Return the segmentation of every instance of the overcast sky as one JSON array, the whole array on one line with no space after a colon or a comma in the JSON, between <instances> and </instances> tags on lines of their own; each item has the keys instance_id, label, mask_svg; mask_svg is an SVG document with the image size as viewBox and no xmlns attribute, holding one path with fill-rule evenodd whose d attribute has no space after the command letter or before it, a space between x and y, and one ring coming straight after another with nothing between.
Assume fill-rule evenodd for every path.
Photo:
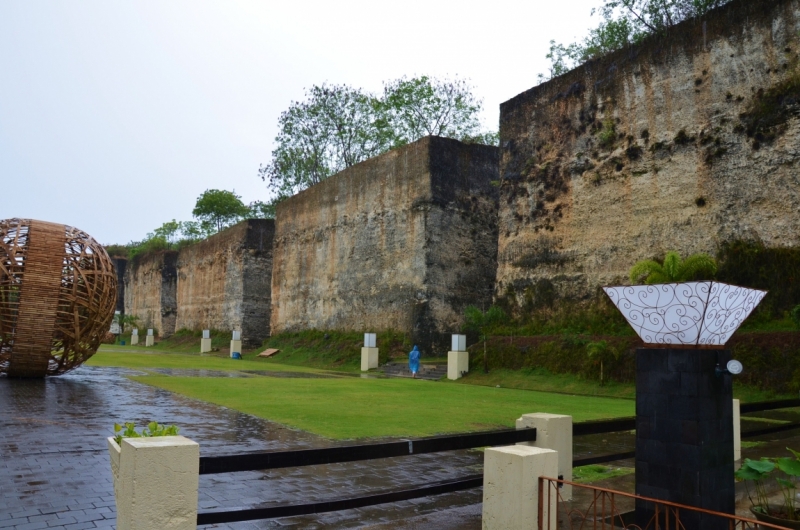
<instances>
[{"instance_id":1,"label":"overcast sky","mask_svg":"<svg viewBox=\"0 0 800 530\"><path fill-rule=\"evenodd\" d=\"M302 99L305 87L322 83L347 84L378 92L384 80L421 74L469 78L483 101L485 127L497 130L500 103L535 85L538 73L546 71L549 39L571 43L595 23L589 12L600 0L457 1L419 0L392 2L343 0L319 2L288 0L283 2L218 0L94 1L0 0L0 218L26 217L78 226L105 244L138 240L168 219L189 220L196 198L207 188L235 190L245 202L270 198L257 172L260 163L268 163L280 113L294 100Z\"/></svg>"}]
</instances>

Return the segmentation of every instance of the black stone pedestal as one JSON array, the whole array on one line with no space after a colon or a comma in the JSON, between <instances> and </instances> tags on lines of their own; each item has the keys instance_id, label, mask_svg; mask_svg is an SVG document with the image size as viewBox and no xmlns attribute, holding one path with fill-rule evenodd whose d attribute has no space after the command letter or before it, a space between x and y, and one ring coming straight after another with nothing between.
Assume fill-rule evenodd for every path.
<instances>
[{"instance_id":1,"label":"black stone pedestal","mask_svg":"<svg viewBox=\"0 0 800 530\"><path fill-rule=\"evenodd\" d=\"M727 350L701 349L660 349L638 348L636 354L636 493L640 495L730 514L734 514L733 437L731 375L715 375L715 366L725 367L731 355ZM728 521L682 510L681 520L687 530L703 530L728 529ZM655 512L652 503L636 502L636 523L644 528Z\"/></svg>"}]
</instances>

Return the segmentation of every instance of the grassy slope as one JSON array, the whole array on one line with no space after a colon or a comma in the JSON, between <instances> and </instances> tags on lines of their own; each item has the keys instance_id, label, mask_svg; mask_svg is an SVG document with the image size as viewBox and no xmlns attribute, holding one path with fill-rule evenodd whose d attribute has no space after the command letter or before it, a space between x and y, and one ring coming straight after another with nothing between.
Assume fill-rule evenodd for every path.
<instances>
[{"instance_id":1,"label":"grassy slope","mask_svg":"<svg viewBox=\"0 0 800 530\"><path fill-rule=\"evenodd\" d=\"M466 384L490 386L499 385L504 388L532 390L591 396L601 396L634 399L636 394L635 384L630 383L607 382L603 387L595 380L588 380L572 374L551 374L543 370L529 369L516 370L498 369L486 374L477 369L458 381L459 384ZM735 398L739 399L743 402L754 402L797 397L794 395L782 394L737 384L734 379L733 393Z\"/></svg>"},{"instance_id":2,"label":"grassy slope","mask_svg":"<svg viewBox=\"0 0 800 530\"><path fill-rule=\"evenodd\" d=\"M246 379L145 376L132 378L137 381L237 410L331 438L342 439L391 436L417 436L514 426L514 420L524 413L545 412L573 415L575 421L634 415L634 402L630 400L590 397L403 379L367 379L357 378L311 379L250 378Z\"/></svg>"}]
</instances>

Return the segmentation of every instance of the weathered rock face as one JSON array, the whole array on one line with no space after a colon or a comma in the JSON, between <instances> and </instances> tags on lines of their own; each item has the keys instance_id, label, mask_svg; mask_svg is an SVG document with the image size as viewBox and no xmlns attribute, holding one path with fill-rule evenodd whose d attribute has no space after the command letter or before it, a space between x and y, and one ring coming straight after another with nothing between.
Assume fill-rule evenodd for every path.
<instances>
[{"instance_id":1,"label":"weathered rock face","mask_svg":"<svg viewBox=\"0 0 800 530\"><path fill-rule=\"evenodd\" d=\"M471 145L436 137L428 137L349 168L281 203L277 211L272 288L273 303L271 320L273 333L306 329L333 329L363 331L405 330L422 346L433 347L461 327L464 308L470 304L487 307L491 302L496 266L496 189L490 182L497 179L498 149L489 146Z\"/></svg>"},{"instance_id":2,"label":"weathered rock face","mask_svg":"<svg viewBox=\"0 0 800 530\"><path fill-rule=\"evenodd\" d=\"M193 245L181 249L177 262L177 329L200 329L241 330L243 342L248 346L258 346L269 334L269 326L271 299L272 251L274 220L252 219L240 223Z\"/></svg>"},{"instance_id":3,"label":"weathered rock face","mask_svg":"<svg viewBox=\"0 0 800 530\"><path fill-rule=\"evenodd\" d=\"M526 92L501 105L501 186L497 296L514 295L518 302L554 288L561 295L583 297L600 285L622 280L633 263L675 249L684 255L699 252L713 253L722 241L757 238L772 246L800 245L800 121L796 116L800 99L800 3L794 0L737 0L703 19L687 21L668 34L588 64Z\"/></svg>"},{"instance_id":4,"label":"weathered rock face","mask_svg":"<svg viewBox=\"0 0 800 530\"><path fill-rule=\"evenodd\" d=\"M125 283L125 273L128 259L119 257L111 258L116 270L117 278L117 300L115 310L124 314L125 306L125 297L124 295L125 291L124 287Z\"/></svg>"},{"instance_id":5,"label":"weathered rock face","mask_svg":"<svg viewBox=\"0 0 800 530\"><path fill-rule=\"evenodd\" d=\"M177 308L176 294L177 290L177 273L176 268L178 257L178 253L174 251L163 251L139 256L127 264L125 272L125 314L138 316L140 326L147 328L153 328L158 335L165 337L172 335L175 331Z\"/></svg>"}]
</instances>

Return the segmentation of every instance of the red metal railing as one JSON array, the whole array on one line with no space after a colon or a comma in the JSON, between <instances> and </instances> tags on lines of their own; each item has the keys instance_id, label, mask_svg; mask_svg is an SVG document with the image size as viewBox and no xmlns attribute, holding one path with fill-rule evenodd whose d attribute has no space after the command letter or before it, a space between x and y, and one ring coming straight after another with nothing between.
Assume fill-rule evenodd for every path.
<instances>
[{"instance_id":1,"label":"red metal railing","mask_svg":"<svg viewBox=\"0 0 800 530\"><path fill-rule=\"evenodd\" d=\"M618 491L546 477L539 477L538 530L613 530L617 529L634 530L687 530L680 518L687 513L702 514L708 518L714 518L718 523L730 530L748 530L771 529L785 530L787 528L751 519ZM644 526L623 519L624 510L620 507L627 505L629 511L637 501L651 502L653 514ZM566 502L562 499L560 486L564 484L572 485L574 501ZM549 513L555 503L555 515Z\"/></svg>"}]
</instances>

